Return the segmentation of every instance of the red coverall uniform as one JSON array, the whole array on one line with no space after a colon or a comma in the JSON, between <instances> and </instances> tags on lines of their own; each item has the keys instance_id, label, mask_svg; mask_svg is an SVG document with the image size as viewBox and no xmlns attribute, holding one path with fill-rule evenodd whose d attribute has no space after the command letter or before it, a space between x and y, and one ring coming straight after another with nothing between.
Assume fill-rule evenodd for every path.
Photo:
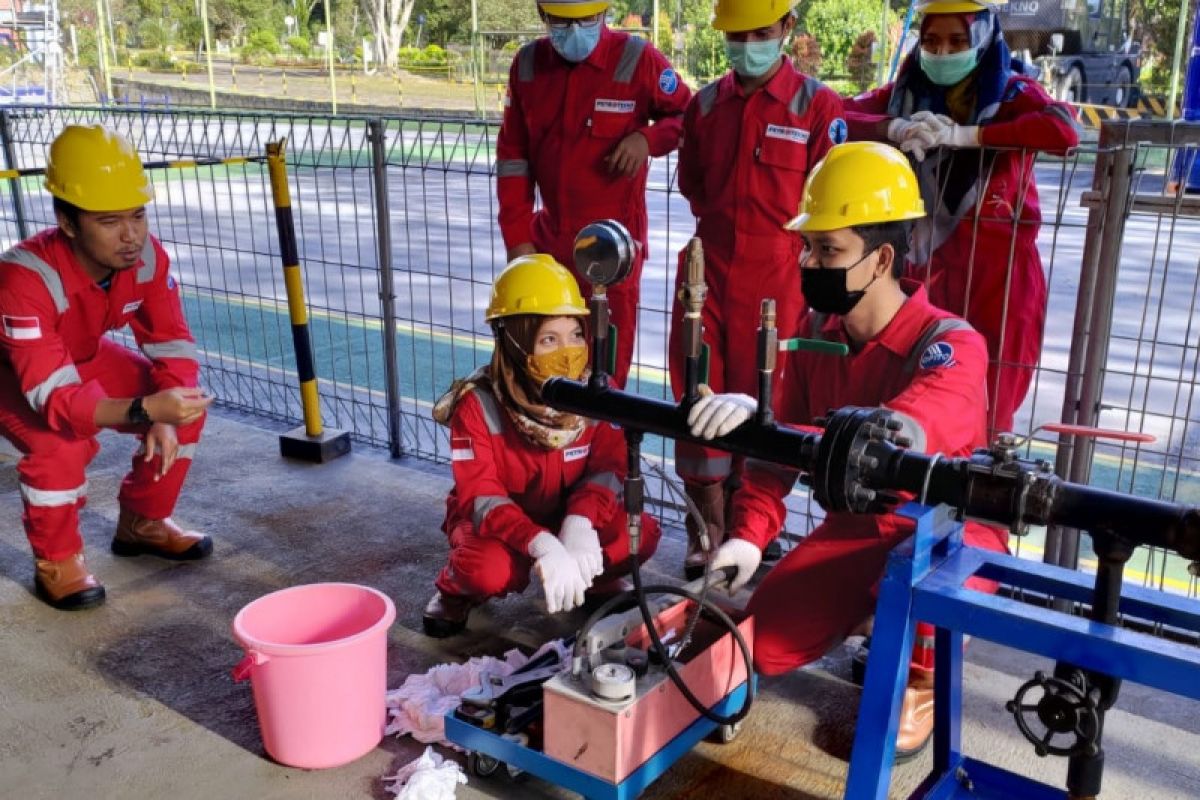
<instances>
[{"instance_id":1,"label":"red coverall uniform","mask_svg":"<svg viewBox=\"0 0 1200 800\"><path fill-rule=\"evenodd\" d=\"M629 536L621 496L625 467L625 439L618 429L606 422L592 422L572 445L552 451L535 446L520 435L490 391L478 386L461 398L451 418L450 431L454 486L447 498L447 514L442 527L450 542L449 560L434 583L441 592L480 600L525 590L534 561L527 554L529 542L542 530L557 534L566 514L586 516L598 533L606 570L593 583L597 586L630 571ZM660 532L654 517L643 514L639 561L647 561L657 548Z\"/></svg>"},{"instance_id":2,"label":"red coverall uniform","mask_svg":"<svg viewBox=\"0 0 1200 800\"><path fill-rule=\"evenodd\" d=\"M909 298L886 328L858 352L845 357L802 352L788 353L780 367L776 414L778 419L805 426L828 409L849 405L890 408L904 426L900 433L913 439L913 449L960 457L985 443L985 376L987 360L985 341L963 321L931 305L919 283L902 281ZM891 549L913 533L913 522L894 514L864 515L831 512L821 524L769 572L748 603L756 625L755 658L758 671L777 675L819 658L874 611L874 592ZM794 485L797 472L765 462L747 459L742 486L733 497L734 535L764 547L779 531L787 514L783 501ZM804 336L848 343L839 317L808 313L800 325ZM969 521L964 538L969 545L995 551L1007 549L1007 532ZM932 669L933 628L923 624L918 629L913 662ZM993 592L995 584L973 578L967 586Z\"/></svg>"},{"instance_id":3,"label":"red coverall uniform","mask_svg":"<svg viewBox=\"0 0 1200 800\"><path fill-rule=\"evenodd\" d=\"M966 318L987 340L990 362L987 383L991 403L988 421L991 432L1012 431L1014 416L1026 396L1040 355L1047 300L1047 285L1036 241L1042 220L1034 170L1036 150L1061 154L1078 143L1078 130L1071 106L1052 100L1037 82L1023 75L1012 75L996 114L980 126L980 141L985 148L1027 148L989 151L956 150L954 159L966 159L980 174L953 209L948 207L941 176L921 176L929 217L917 223L908 274L927 282L931 303ZM893 87L889 85L845 101L846 117L852 140L878 139L876 124L885 118ZM919 174L929 170L917 164Z\"/></svg>"},{"instance_id":4,"label":"red coverall uniform","mask_svg":"<svg viewBox=\"0 0 1200 800\"><path fill-rule=\"evenodd\" d=\"M763 87L746 97L732 71L699 91L685 113L678 174L679 187L697 218L696 235L703 241L707 295L703 310L704 338L710 349L708 384L714 391L757 395L757 369L752 353L763 298L775 297L780 338L792 337L804 306L798 263L802 239L782 227L798 212L807 175L834 144L847 138L839 96L815 79L798 72L786 56L780 68ZM683 479L696 484L714 484L731 473L730 454L682 442L676 442L676 470ZM682 395L684 375L682 304L673 304L669 357L672 387L677 399ZM680 253L675 289L687 278L684 252Z\"/></svg>"},{"instance_id":5,"label":"red coverall uniform","mask_svg":"<svg viewBox=\"0 0 1200 800\"><path fill-rule=\"evenodd\" d=\"M76 261L64 233L49 228L0 255L0 434L11 440L23 455L17 467L24 506L23 522L35 557L59 561L80 551L83 545L78 529L78 511L86 502L85 468L99 450L93 418L98 401L106 397L139 397L172 387L196 387L198 372L195 344L182 312L177 284L169 274L169 258L157 241L148 234L138 266L114 273L107 291L91 280ZM154 520L170 516L187 473L205 420L176 428L180 451L172 468L156 482L162 455L145 462L144 453L136 454L118 493L121 507ZM143 355L113 342L103 334L129 324ZM130 427L125 432L144 433L144 428Z\"/></svg>"},{"instance_id":6,"label":"red coverall uniform","mask_svg":"<svg viewBox=\"0 0 1200 800\"><path fill-rule=\"evenodd\" d=\"M503 122L497 140L497 189L500 227L507 249L531 242L538 252L548 253L572 271L585 295L590 297L590 284L573 267L573 238L585 224L604 218L618 219L642 245L630 276L607 291L612 318L619 332L614 380L623 387L632 361L642 262L647 254L647 215L645 197L648 164L632 179L609 172L604 160L624 137L636 131L646 136L651 157L665 156L679 145L682 114L692 94L664 56L645 40L605 28L596 47L586 60L575 65L559 56L545 36L522 47L511 65ZM542 208L534 210L534 186L539 192Z\"/></svg>"}]
</instances>

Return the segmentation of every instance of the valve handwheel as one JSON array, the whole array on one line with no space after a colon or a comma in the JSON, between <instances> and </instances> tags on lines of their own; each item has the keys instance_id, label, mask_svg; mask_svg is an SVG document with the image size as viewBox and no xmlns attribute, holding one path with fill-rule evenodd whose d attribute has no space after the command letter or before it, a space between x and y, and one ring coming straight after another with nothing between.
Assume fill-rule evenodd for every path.
<instances>
[{"instance_id":1,"label":"valve handwheel","mask_svg":"<svg viewBox=\"0 0 1200 800\"><path fill-rule=\"evenodd\" d=\"M1087 686L1087 678L1077 672L1070 681L1046 675L1041 671L1019 688L1014 699L1006 703L1006 709L1012 714L1021 732L1033 745L1038 756L1055 755L1061 756L1094 755L1099 751L1100 716L1095 702L1081 686ZM1054 743L1055 736L1074 737L1071 742L1059 746ZM1041 689L1041 697L1034 703L1026 699L1034 689ZM1032 728L1036 723L1046 731L1041 735Z\"/></svg>"}]
</instances>

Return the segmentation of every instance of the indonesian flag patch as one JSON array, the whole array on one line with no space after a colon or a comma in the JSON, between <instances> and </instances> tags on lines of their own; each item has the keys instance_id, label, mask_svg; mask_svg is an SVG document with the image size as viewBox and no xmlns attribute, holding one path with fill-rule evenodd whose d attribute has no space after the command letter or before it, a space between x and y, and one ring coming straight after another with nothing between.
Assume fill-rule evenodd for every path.
<instances>
[{"instance_id":1,"label":"indonesian flag patch","mask_svg":"<svg viewBox=\"0 0 1200 800\"><path fill-rule=\"evenodd\" d=\"M469 437L451 437L451 461L460 461L473 460L475 456L473 449L472 439Z\"/></svg>"},{"instance_id":2,"label":"indonesian flag patch","mask_svg":"<svg viewBox=\"0 0 1200 800\"><path fill-rule=\"evenodd\" d=\"M30 316L31 317L2 315L2 320L5 337L16 340L35 340L41 338L40 322L38 317Z\"/></svg>"}]
</instances>

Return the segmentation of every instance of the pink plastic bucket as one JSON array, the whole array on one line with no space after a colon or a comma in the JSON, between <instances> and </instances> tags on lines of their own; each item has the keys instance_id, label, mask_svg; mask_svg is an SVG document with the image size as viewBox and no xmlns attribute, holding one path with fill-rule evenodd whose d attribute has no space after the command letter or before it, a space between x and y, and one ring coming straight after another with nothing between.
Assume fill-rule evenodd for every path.
<instances>
[{"instance_id":1,"label":"pink plastic bucket","mask_svg":"<svg viewBox=\"0 0 1200 800\"><path fill-rule=\"evenodd\" d=\"M387 632L395 618L395 608L389 597L369 587L343 583L320 583L283 589L261 597L241 609L233 621L233 634L247 653L233 671L235 682L250 677L265 750L279 763L310 769L333 767L348 763L372 750L382 738L385 722Z\"/></svg>"}]
</instances>

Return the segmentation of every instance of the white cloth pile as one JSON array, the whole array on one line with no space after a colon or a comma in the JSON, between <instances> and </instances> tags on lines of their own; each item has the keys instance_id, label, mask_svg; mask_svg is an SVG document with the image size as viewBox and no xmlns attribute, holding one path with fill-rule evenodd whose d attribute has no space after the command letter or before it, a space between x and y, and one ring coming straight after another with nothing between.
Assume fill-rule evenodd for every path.
<instances>
[{"instance_id":1,"label":"white cloth pile","mask_svg":"<svg viewBox=\"0 0 1200 800\"><path fill-rule=\"evenodd\" d=\"M467 784L467 778L459 764L454 761L445 760L442 756L434 752L432 747L426 747L424 753L417 759L401 768L395 775L383 778L385 782L393 782L385 788L400 800L454 800L456 789L459 784Z\"/></svg>"}]
</instances>

